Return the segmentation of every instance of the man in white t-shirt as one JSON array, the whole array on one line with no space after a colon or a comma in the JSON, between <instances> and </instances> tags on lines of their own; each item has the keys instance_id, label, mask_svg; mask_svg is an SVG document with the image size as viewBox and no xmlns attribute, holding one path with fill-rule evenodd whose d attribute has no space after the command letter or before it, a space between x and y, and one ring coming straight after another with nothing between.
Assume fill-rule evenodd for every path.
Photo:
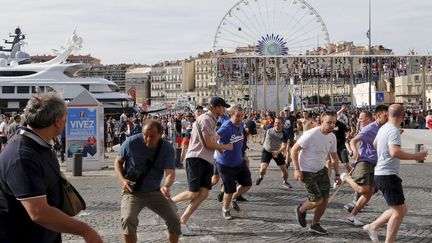
<instances>
[{"instance_id":1,"label":"man in white t-shirt","mask_svg":"<svg viewBox=\"0 0 432 243\"><path fill-rule=\"evenodd\" d=\"M311 209L315 209L314 216L309 231L320 234L328 234L327 230L320 226L319 222L321 217L324 213L328 202L330 187L330 179L328 175L328 169L325 165L327 155L330 153L334 167L336 176L335 180L339 185L341 182L339 175L339 158L337 152L337 143L335 134L333 132L337 117L336 113L332 111L327 111L322 114L320 126L309 130L304 133L293 147L291 152L295 170L294 176L297 181L303 182L308 193L308 200L298 206L295 211L298 223L303 227L307 226L306 217L306 212Z\"/></svg>"},{"instance_id":2,"label":"man in white t-shirt","mask_svg":"<svg viewBox=\"0 0 432 243\"><path fill-rule=\"evenodd\" d=\"M379 129L374 142L374 145L377 149L378 161L374 173L374 180L376 185L383 195L387 203L390 208L383 213L380 217L370 224L364 226L363 228L369 235L370 239L374 242L379 242L377 230L382 226L387 223L386 242L395 242L399 227L407 213L407 208L405 201L401 180L399 176L400 166L400 160L423 160L428 156L426 151L411 153L404 152L401 148L400 126L404 118L404 107L398 104L394 104L389 107L388 111L389 121Z\"/></svg>"},{"instance_id":3,"label":"man in white t-shirt","mask_svg":"<svg viewBox=\"0 0 432 243\"><path fill-rule=\"evenodd\" d=\"M3 116L3 120L0 124L0 150L2 150L7 143L7 136L6 132L9 124L10 118L10 116L9 115L5 115Z\"/></svg>"}]
</instances>

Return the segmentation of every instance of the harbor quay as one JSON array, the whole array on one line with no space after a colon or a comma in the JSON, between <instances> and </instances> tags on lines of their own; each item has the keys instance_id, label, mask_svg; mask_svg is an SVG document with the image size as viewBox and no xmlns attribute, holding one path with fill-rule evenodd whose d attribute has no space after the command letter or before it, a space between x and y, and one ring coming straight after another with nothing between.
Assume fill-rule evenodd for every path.
<instances>
[{"instance_id":1,"label":"harbor quay","mask_svg":"<svg viewBox=\"0 0 432 243\"><path fill-rule=\"evenodd\" d=\"M318 235L308 232L306 228L301 228L296 221L294 210L296 206L307 198L307 194L302 184L293 181L293 168L289 168L289 182L293 185L293 189L282 189L279 168L272 162L265 178L259 186L253 185L251 190L244 197L249 201L238 203L241 209L239 213L232 211L233 219L228 221L222 218L222 203L217 200L217 195L220 189L220 183L215 186L189 223L190 227L195 234L191 236L181 236L180 242L317 242L335 243L348 242L353 243L370 242L368 235L361 227L354 227L343 222L349 213L342 207L353 200L353 191L346 183L328 206L321 223L329 231L329 235ZM121 200L120 184L114 174L113 163L117 152L111 152L105 160L105 170L84 172L81 177L72 177L70 171L66 173L67 177L82 194L87 204L87 209L78 215L79 220L85 221L97 230L102 236L105 242L121 242L120 204ZM401 166L401 176L408 209L408 214L401 225L397 238L397 242L432 242L432 161L429 157L423 164L415 161L402 161ZM139 216L138 242L166 242L166 227L164 221L148 209L144 209ZM359 214L363 222L367 223L371 222L381 214L387 207L383 195L379 192L373 196L370 202ZM247 153L250 159L250 167L253 180L257 177L261 158L261 145L257 143L250 143ZM175 195L187 188L185 169L177 169L175 182L170 195ZM68 243L83 242L79 237L63 234L63 241ZM178 212L183 212L188 203L178 203ZM379 233L380 241L384 242L385 230L381 229ZM308 212L307 219L309 225L312 218L312 212ZM63 163L62 170L66 169ZM333 188L330 193L334 192Z\"/></svg>"}]
</instances>

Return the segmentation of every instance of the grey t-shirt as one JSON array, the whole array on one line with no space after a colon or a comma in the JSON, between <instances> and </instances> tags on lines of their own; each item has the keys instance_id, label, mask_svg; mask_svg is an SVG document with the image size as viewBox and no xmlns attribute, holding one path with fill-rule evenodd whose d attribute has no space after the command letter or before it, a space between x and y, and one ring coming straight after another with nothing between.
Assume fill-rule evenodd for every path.
<instances>
[{"instance_id":1,"label":"grey t-shirt","mask_svg":"<svg viewBox=\"0 0 432 243\"><path fill-rule=\"evenodd\" d=\"M389 123L387 123L381 127L378 132L376 138L378 160L377 164L375 168L375 175L399 175L400 164L400 160L396 158L391 156L389 150L389 145L397 145L401 146L401 138L399 128Z\"/></svg>"},{"instance_id":2,"label":"grey t-shirt","mask_svg":"<svg viewBox=\"0 0 432 243\"><path fill-rule=\"evenodd\" d=\"M264 149L268 152L270 152L275 151L280 149L282 143L287 143L288 137L288 136L284 131L278 132L276 132L275 128L271 128L267 130L265 140L263 146Z\"/></svg>"}]
</instances>

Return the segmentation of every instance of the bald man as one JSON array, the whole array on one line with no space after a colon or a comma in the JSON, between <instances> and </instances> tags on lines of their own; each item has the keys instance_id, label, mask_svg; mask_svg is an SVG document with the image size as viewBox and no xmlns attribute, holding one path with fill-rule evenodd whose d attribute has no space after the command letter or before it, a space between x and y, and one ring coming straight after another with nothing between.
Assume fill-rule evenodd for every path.
<instances>
[{"instance_id":1,"label":"bald man","mask_svg":"<svg viewBox=\"0 0 432 243\"><path fill-rule=\"evenodd\" d=\"M386 243L394 242L401 223L407 212L407 208L405 201L401 180L399 176L400 166L400 160L424 160L428 152L408 153L401 149L400 125L404 118L404 108L398 104L392 104L388 110L388 122L379 129L374 144L377 149L378 161L374 173L374 180L376 185L383 195L387 203L390 208L383 213L380 217L370 224L364 226L363 228L368 234L370 238L373 242L379 242L378 235L378 229L382 226L387 223Z\"/></svg>"}]
</instances>

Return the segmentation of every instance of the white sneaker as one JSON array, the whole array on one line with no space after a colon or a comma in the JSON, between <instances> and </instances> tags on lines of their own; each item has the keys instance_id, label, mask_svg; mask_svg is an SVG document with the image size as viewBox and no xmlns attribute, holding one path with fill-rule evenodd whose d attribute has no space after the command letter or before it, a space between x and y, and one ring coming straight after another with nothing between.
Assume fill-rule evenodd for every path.
<instances>
[{"instance_id":1,"label":"white sneaker","mask_svg":"<svg viewBox=\"0 0 432 243\"><path fill-rule=\"evenodd\" d=\"M342 182L346 182L346 179L349 175L345 172L343 172L340 176L340 177L342 181Z\"/></svg>"},{"instance_id":2,"label":"white sneaker","mask_svg":"<svg viewBox=\"0 0 432 243\"><path fill-rule=\"evenodd\" d=\"M368 233L369 236L373 243L379 243L378 232L374 230L371 229L369 224L363 226L363 230Z\"/></svg>"},{"instance_id":3,"label":"white sneaker","mask_svg":"<svg viewBox=\"0 0 432 243\"><path fill-rule=\"evenodd\" d=\"M222 209L222 214L223 218L227 220L231 220L232 218L231 213L230 215L230 210L228 209L229 210Z\"/></svg>"},{"instance_id":4,"label":"white sneaker","mask_svg":"<svg viewBox=\"0 0 432 243\"><path fill-rule=\"evenodd\" d=\"M354 226L362 226L365 224L359 220L356 216L350 216L346 219L346 223L347 223Z\"/></svg>"},{"instance_id":5,"label":"white sneaker","mask_svg":"<svg viewBox=\"0 0 432 243\"><path fill-rule=\"evenodd\" d=\"M181 231L183 236L189 236L193 235L187 224L181 224Z\"/></svg>"}]
</instances>

